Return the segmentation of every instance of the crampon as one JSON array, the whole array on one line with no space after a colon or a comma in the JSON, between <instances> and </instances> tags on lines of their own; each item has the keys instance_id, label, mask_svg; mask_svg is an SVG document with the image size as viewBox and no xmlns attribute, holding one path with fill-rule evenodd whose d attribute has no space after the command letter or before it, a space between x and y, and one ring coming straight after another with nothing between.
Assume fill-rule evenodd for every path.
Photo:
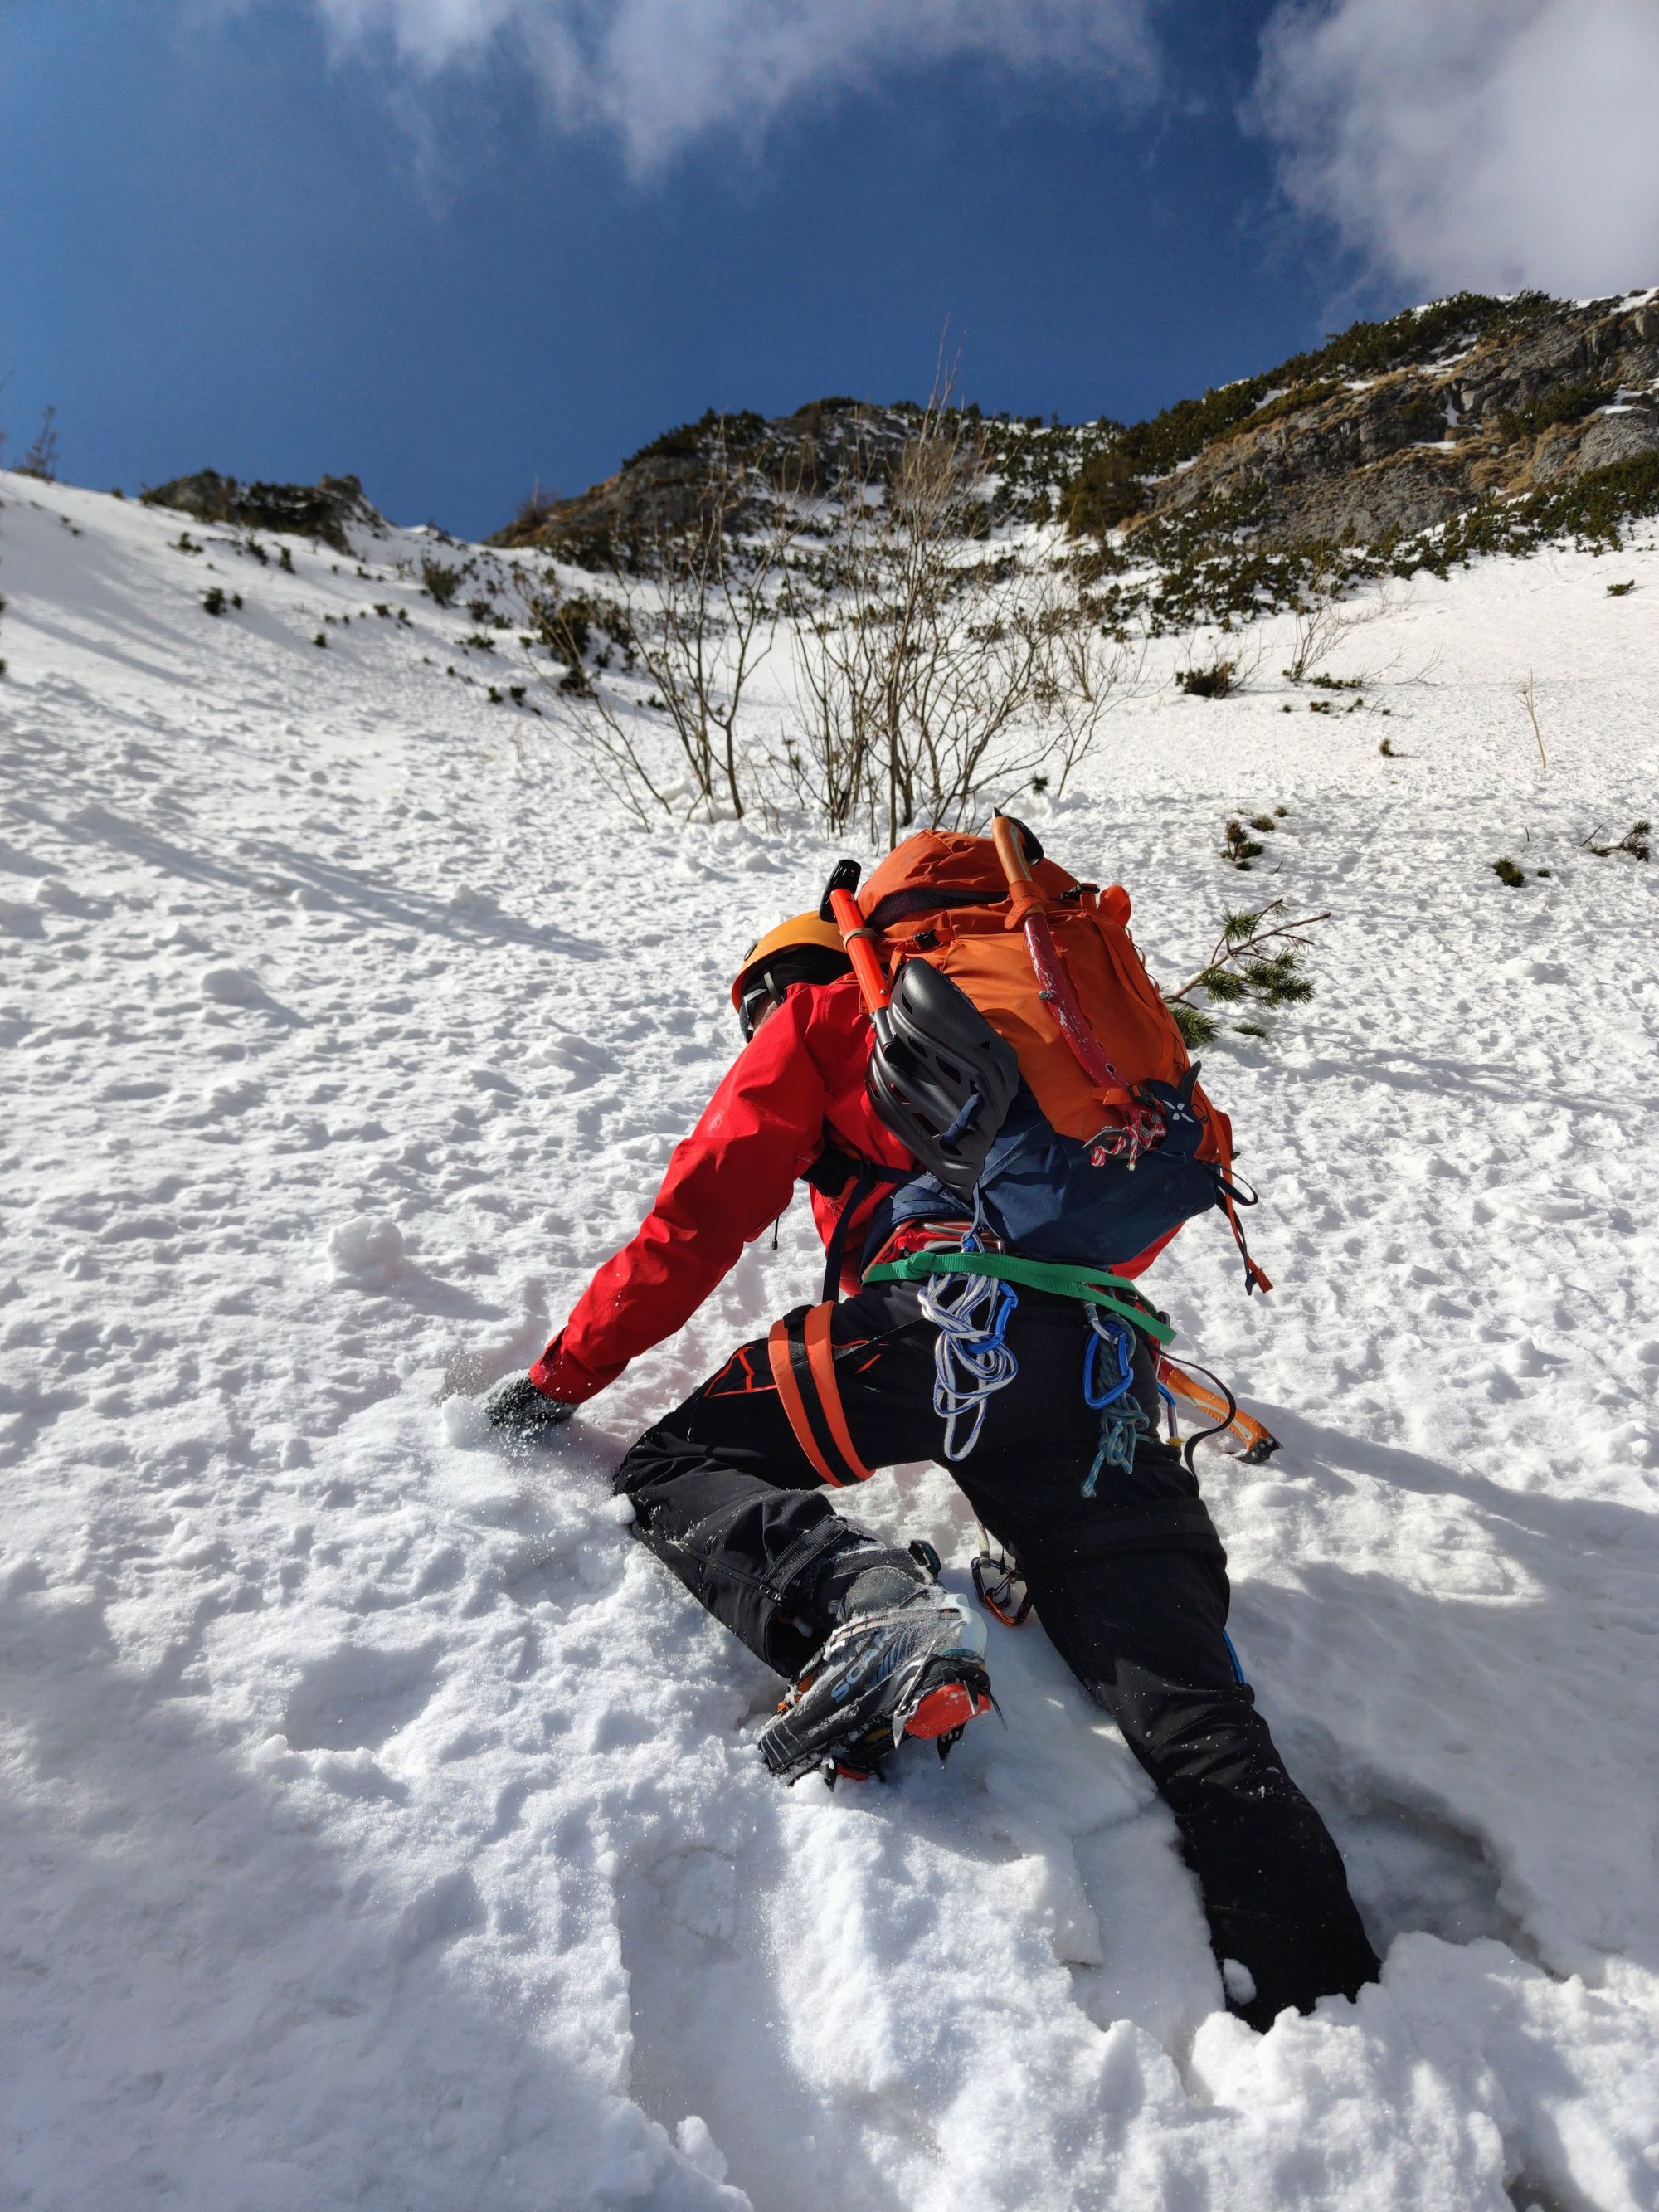
<instances>
[{"instance_id":1,"label":"crampon","mask_svg":"<svg viewBox=\"0 0 1659 2212\"><path fill-rule=\"evenodd\" d=\"M957 1600L931 1586L904 1605L854 1617L835 1630L762 1733L760 1745L770 1771L790 1785L808 1772L822 1772L829 1782L878 1777L906 1736L933 1741L943 1761L970 1720L993 1709L989 1677L983 1662L985 1629Z\"/></svg>"}]
</instances>

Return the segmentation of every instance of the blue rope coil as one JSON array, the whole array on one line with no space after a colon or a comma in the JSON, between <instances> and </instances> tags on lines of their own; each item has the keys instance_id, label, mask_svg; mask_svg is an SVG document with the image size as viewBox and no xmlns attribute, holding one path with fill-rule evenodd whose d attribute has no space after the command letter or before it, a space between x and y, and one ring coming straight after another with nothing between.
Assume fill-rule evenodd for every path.
<instances>
[{"instance_id":1,"label":"blue rope coil","mask_svg":"<svg viewBox=\"0 0 1659 2212\"><path fill-rule=\"evenodd\" d=\"M1085 1306L1091 1333L1084 1350L1083 1392L1086 1404L1101 1413L1100 1443L1080 1492L1085 1498L1094 1498L1101 1473L1108 1468L1127 1473L1133 1469L1136 1444L1149 1424L1139 1405L1127 1399L1133 1380L1133 1336L1127 1325L1091 1304ZM1115 1357L1115 1377L1108 1363Z\"/></svg>"}]
</instances>

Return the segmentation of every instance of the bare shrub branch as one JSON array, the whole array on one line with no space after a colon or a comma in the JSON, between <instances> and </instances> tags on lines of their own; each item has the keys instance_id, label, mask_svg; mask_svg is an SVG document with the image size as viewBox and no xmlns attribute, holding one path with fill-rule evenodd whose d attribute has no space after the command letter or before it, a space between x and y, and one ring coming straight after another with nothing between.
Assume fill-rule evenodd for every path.
<instances>
[{"instance_id":1,"label":"bare shrub branch","mask_svg":"<svg viewBox=\"0 0 1659 2212\"><path fill-rule=\"evenodd\" d=\"M1299 586L1292 613L1291 655L1282 672L1291 684L1299 685L1328 659L1338 643L1355 629L1368 626L1392 611L1393 602L1386 584L1373 596L1364 599L1354 597L1347 568L1337 548L1330 548Z\"/></svg>"},{"instance_id":2,"label":"bare shrub branch","mask_svg":"<svg viewBox=\"0 0 1659 2212\"><path fill-rule=\"evenodd\" d=\"M988 450L981 424L938 389L895 453L856 445L811 517L823 551L792 570L789 604L799 733L786 743L783 770L791 794L837 830L859 822L891 845L914 823L957 828L977 811L987 791L1065 783L1094 743L1103 717L1139 676L1140 659L1130 647L1106 636L1097 610L1079 598L1063 598L1052 575L1035 586L1012 549L989 545Z\"/></svg>"},{"instance_id":3,"label":"bare shrub branch","mask_svg":"<svg viewBox=\"0 0 1659 2212\"><path fill-rule=\"evenodd\" d=\"M777 589L786 556L802 525L793 483L787 474L769 479L732 457L718 427L692 519L638 536L611 559L605 572L619 611L618 629L632 668L648 688L649 701L641 702L587 677L585 634L578 639L554 589L529 610L539 635L570 672L555 690L559 719L575 732L604 781L641 820L677 811L672 777L648 765L659 731L650 716L665 714L689 793L685 817L742 817L755 802L765 761L746 757L738 732L745 692L771 648L778 619Z\"/></svg>"},{"instance_id":4,"label":"bare shrub branch","mask_svg":"<svg viewBox=\"0 0 1659 2212\"><path fill-rule=\"evenodd\" d=\"M1530 672L1525 682L1516 686L1514 695L1522 705L1527 714L1539 752L1541 765L1547 773L1548 763L1541 735L1537 709L1535 678Z\"/></svg>"}]
</instances>

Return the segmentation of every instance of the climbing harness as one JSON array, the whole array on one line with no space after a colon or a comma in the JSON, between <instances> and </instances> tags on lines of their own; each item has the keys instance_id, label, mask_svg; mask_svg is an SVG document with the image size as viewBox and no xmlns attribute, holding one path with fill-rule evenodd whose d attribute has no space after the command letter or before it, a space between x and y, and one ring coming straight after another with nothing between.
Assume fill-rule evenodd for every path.
<instances>
[{"instance_id":1,"label":"climbing harness","mask_svg":"<svg viewBox=\"0 0 1659 2212\"><path fill-rule=\"evenodd\" d=\"M1130 1323L1162 1345L1172 1340L1175 1330L1127 1280L1103 1269L980 1249L977 1231L968 1231L960 1249L914 1251L866 1268L864 1279L916 1282L921 1310L939 1332L933 1407L945 1424L945 1456L957 1464L969 1455L979 1438L988 1399L1015 1379L1018 1364L1005 1341L1006 1328L1018 1304L1015 1285L1082 1301L1092 1327L1085 1377L1085 1395L1094 1389L1094 1364L1101 1346L1117 1342L1119 1363L1132 1362ZM1089 1395L1088 1402L1103 1412L1102 1449L1084 1490L1091 1498L1102 1468L1131 1466L1135 1439L1148 1425L1139 1407L1118 1405L1129 1387L1121 1373L1103 1397ZM970 1424L964 1441L958 1432L963 1421ZM960 1289L952 1289L951 1279L966 1279Z\"/></svg>"},{"instance_id":2,"label":"climbing harness","mask_svg":"<svg viewBox=\"0 0 1659 2212\"><path fill-rule=\"evenodd\" d=\"M1011 1253L963 1249L960 1250L918 1250L872 1266L864 1270L864 1281L918 1281L939 1274L965 1274L986 1276L1100 1307L1128 1322L1161 1346L1172 1342L1176 1332L1167 1320L1129 1281L1100 1267L1030 1259Z\"/></svg>"}]
</instances>

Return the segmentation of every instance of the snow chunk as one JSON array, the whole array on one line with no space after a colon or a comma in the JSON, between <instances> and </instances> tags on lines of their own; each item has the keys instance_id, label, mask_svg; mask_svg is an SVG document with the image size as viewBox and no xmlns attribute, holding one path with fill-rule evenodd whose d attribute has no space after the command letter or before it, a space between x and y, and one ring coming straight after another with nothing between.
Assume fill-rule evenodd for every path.
<instances>
[{"instance_id":1,"label":"snow chunk","mask_svg":"<svg viewBox=\"0 0 1659 2212\"><path fill-rule=\"evenodd\" d=\"M1229 1998L1233 2003L1241 2007L1251 2003L1256 1998L1257 1988L1254 1978L1243 1963L1235 1959L1228 1958L1221 1962L1222 1979Z\"/></svg>"},{"instance_id":2,"label":"snow chunk","mask_svg":"<svg viewBox=\"0 0 1659 2212\"><path fill-rule=\"evenodd\" d=\"M336 1282L350 1283L367 1290L383 1291L401 1269L405 1246L401 1231L394 1222L380 1217L362 1215L337 1226L329 1236L328 1249Z\"/></svg>"},{"instance_id":3,"label":"snow chunk","mask_svg":"<svg viewBox=\"0 0 1659 2212\"><path fill-rule=\"evenodd\" d=\"M679 2122L676 2134L677 2145L682 2155L702 2173L717 2184L726 2181L729 2162L719 2148L706 2122L696 2115L688 2115Z\"/></svg>"},{"instance_id":4,"label":"snow chunk","mask_svg":"<svg viewBox=\"0 0 1659 2212\"><path fill-rule=\"evenodd\" d=\"M490 1440L493 1433L485 1418L480 1401L473 1396L459 1394L443 1400L440 1411L442 1430L448 1442L460 1448L471 1447Z\"/></svg>"},{"instance_id":5,"label":"snow chunk","mask_svg":"<svg viewBox=\"0 0 1659 2212\"><path fill-rule=\"evenodd\" d=\"M200 988L204 998L226 1004L244 1006L255 1003L264 995L257 978L247 969L236 966L226 965L209 969L201 975Z\"/></svg>"}]
</instances>

